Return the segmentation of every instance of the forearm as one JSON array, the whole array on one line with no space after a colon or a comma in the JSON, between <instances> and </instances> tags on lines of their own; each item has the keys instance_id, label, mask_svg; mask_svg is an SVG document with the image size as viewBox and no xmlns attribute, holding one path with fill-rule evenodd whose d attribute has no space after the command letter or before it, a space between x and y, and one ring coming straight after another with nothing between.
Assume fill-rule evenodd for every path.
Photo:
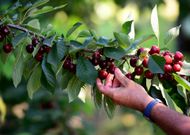
<instances>
[{"instance_id":1,"label":"forearm","mask_svg":"<svg viewBox=\"0 0 190 135\"><path fill-rule=\"evenodd\" d=\"M151 112L151 119L162 129L168 134L171 135L189 135L190 133L190 118L179 113L175 112L175 111L170 109L164 105L160 103L157 103L153 108Z\"/></svg>"}]
</instances>

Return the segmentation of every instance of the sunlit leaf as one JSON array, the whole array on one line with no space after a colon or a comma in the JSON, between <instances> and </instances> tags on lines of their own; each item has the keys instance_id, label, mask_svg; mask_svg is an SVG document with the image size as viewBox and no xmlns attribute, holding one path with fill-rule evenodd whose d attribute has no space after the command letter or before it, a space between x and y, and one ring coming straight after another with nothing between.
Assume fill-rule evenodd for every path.
<instances>
[{"instance_id":1,"label":"sunlit leaf","mask_svg":"<svg viewBox=\"0 0 190 135\"><path fill-rule=\"evenodd\" d=\"M167 32L167 35L164 40L164 44L166 45L171 41L175 39L179 34L181 26L181 25L178 26L171 29Z\"/></svg>"},{"instance_id":2,"label":"sunlit leaf","mask_svg":"<svg viewBox=\"0 0 190 135\"><path fill-rule=\"evenodd\" d=\"M66 37L68 37L78 28L83 24L79 22L78 22L76 23L75 23L71 29L69 29L66 35Z\"/></svg>"},{"instance_id":3,"label":"sunlit leaf","mask_svg":"<svg viewBox=\"0 0 190 135\"><path fill-rule=\"evenodd\" d=\"M153 31L159 41L159 33L160 35L159 30L159 24L158 17L157 8L157 4L153 9L151 15L151 24Z\"/></svg>"},{"instance_id":4,"label":"sunlit leaf","mask_svg":"<svg viewBox=\"0 0 190 135\"><path fill-rule=\"evenodd\" d=\"M188 81L177 74L173 74L174 78L177 82L183 86L189 91L190 91L190 82L188 82Z\"/></svg>"}]
</instances>

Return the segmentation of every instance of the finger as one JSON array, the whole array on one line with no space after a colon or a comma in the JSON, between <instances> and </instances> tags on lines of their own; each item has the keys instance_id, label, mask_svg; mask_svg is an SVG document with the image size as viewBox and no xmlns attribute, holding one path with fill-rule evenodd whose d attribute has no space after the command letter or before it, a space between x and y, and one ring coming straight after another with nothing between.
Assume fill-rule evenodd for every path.
<instances>
[{"instance_id":1,"label":"finger","mask_svg":"<svg viewBox=\"0 0 190 135\"><path fill-rule=\"evenodd\" d=\"M97 78L96 83L97 86L100 91L107 96L112 97L113 93L113 92L112 88L109 88L103 85L103 84L99 78Z\"/></svg>"},{"instance_id":2,"label":"finger","mask_svg":"<svg viewBox=\"0 0 190 135\"><path fill-rule=\"evenodd\" d=\"M124 86L127 86L130 82L130 80L121 72L119 68L116 68L115 71L115 76L118 81Z\"/></svg>"},{"instance_id":3,"label":"finger","mask_svg":"<svg viewBox=\"0 0 190 135\"><path fill-rule=\"evenodd\" d=\"M113 81L112 87L114 88L117 87L118 87L122 84L115 78Z\"/></svg>"},{"instance_id":4,"label":"finger","mask_svg":"<svg viewBox=\"0 0 190 135\"><path fill-rule=\"evenodd\" d=\"M108 77L107 75L105 86L110 87L112 87L112 84L114 76L113 74L108 74Z\"/></svg>"}]
</instances>

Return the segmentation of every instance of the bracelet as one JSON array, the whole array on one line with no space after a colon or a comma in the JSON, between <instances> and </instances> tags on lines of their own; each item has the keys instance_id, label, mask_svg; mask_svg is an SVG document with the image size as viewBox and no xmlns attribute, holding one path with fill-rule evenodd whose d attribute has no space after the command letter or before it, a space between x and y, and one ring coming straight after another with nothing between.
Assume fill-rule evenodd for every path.
<instances>
[{"instance_id":1,"label":"bracelet","mask_svg":"<svg viewBox=\"0 0 190 135\"><path fill-rule=\"evenodd\" d=\"M158 103L162 103L162 101L156 98L157 99L155 99L148 104L145 109L143 113L144 117L147 119L151 121L150 115L153 107Z\"/></svg>"}]
</instances>

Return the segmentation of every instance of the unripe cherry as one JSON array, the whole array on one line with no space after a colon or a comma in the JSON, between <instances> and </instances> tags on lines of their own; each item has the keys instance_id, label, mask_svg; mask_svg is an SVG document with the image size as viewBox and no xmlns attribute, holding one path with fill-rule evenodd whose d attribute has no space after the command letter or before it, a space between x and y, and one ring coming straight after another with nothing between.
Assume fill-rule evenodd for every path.
<instances>
[{"instance_id":1,"label":"unripe cherry","mask_svg":"<svg viewBox=\"0 0 190 135\"><path fill-rule=\"evenodd\" d=\"M171 65L169 64L165 64L164 67L164 71L167 73L171 73L172 71L173 70Z\"/></svg>"},{"instance_id":2,"label":"unripe cherry","mask_svg":"<svg viewBox=\"0 0 190 135\"><path fill-rule=\"evenodd\" d=\"M173 71L175 72L179 72L181 70L181 66L178 64L174 64L173 67Z\"/></svg>"},{"instance_id":3,"label":"unripe cherry","mask_svg":"<svg viewBox=\"0 0 190 135\"><path fill-rule=\"evenodd\" d=\"M180 51L176 51L176 52L174 56L174 60L177 61L182 61L184 57L183 55Z\"/></svg>"}]
</instances>

